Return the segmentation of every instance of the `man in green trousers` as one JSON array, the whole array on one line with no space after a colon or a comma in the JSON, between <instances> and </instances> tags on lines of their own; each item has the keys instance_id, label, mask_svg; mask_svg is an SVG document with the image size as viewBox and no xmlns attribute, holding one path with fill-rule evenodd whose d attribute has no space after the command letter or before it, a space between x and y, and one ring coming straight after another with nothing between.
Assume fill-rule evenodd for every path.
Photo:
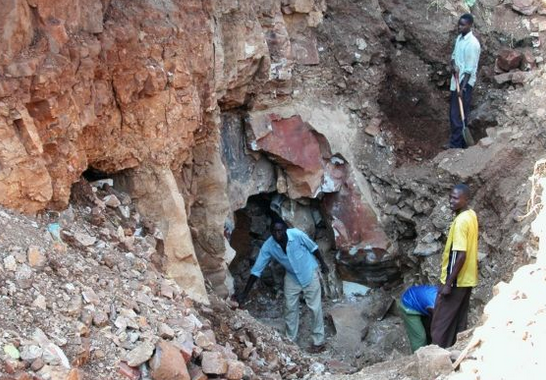
<instances>
[{"instance_id":1,"label":"man in green trousers","mask_svg":"<svg viewBox=\"0 0 546 380\"><path fill-rule=\"evenodd\" d=\"M432 315L438 291L437 286L425 285L417 285L409 287L403 294L398 305L402 316L410 343L412 352L430 343L430 323L432 319Z\"/></svg>"}]
</instances>

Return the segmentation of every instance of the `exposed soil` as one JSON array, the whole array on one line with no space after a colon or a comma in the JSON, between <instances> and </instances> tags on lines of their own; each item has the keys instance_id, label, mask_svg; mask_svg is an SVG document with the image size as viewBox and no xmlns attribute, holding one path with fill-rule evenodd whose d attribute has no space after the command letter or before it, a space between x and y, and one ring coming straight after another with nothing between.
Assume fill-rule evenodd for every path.
<instances>
[{"instance_id":1,"label":"exposed soil","mask_svg":"<svg viewBox=\"0 0 546 380\"><path fill-rule=\"evenodd\" d=\"M441 151L441 147L449 138L449 125L447 119L448 102L446 100L447 91L439 89L437 94L431 94L431 89L420 84L409 82L406 75L401 77L398 73L412 73L419 76L418 71L422 67L422 62L413 62L410 60L403 62L402 67L391 67L378 102L386 118L382 126L393 134L391 141L398 158L398 164L407 163L413 163L432 158Z\"/></svg>"}]
</instances>

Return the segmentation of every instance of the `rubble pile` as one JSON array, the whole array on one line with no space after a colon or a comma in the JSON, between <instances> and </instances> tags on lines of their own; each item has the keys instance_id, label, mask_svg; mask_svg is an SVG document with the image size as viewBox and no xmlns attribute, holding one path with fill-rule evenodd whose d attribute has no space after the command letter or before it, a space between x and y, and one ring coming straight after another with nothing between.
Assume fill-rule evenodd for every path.
<instances>
[{"instance_id":1,"label":"rubble pile","mask_svg":"<svg viewBox=\"0 0 546 380\"><path fill-rule=\"evenodd\" d=\"M129 196L112 188L110 180L94 182L91 186L83 179L73 188L72 205L61 213L44 213L35 219L0 210L0 323L2 330L0 337L0 373L7 375L2 379L51 379L55 380L102 379L204 380L208 378L247 379L279 379L294 374L301 374L307 361L295 346L286 343L279 334L264 326L260 326L245 312L231 310L225 301L215 298L211 307L195 304L174 281L164 277L156 268L162 259L162 236L153 224L140 216ZM215 315L223 321L219 328L202 315Z\"/></svg>"}]
</instances>

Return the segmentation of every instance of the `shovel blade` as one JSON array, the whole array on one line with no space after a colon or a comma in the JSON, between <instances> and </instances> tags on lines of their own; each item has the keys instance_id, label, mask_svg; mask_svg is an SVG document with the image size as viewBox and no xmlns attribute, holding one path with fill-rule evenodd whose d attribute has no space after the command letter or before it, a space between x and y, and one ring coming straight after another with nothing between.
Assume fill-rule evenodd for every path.
<instances>
[{"instance_id":1,"label":"shovel blade","mask_svg":"<svg viewBox=\"0 0 546 380\"><path fill-rule=\"evenodd\" d=\"M465 127L463 127L463 137L465 142L468 147L471 146L475 145L475 142L471 133L469 129Z\"/></svg>"}]
</instances>

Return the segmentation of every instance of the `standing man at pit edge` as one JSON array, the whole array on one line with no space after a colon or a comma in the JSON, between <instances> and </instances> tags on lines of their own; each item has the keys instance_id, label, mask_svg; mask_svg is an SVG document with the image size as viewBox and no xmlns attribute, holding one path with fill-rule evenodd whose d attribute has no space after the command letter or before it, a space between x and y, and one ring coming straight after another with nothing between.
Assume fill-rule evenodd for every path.
<instances>
[{"instance_id":1,"label":"standing man at pit edge","mask_svg":"<svg viewBox=\"0 0 546 380\"><path fill-rule=\"evenodd\" d=\"M449 198L450 208L456 215L450 227L449 234L443 254L441 273L441 284L436 301L431 327L431 333L432 343L444 348L450 347L455 343L457 333L466 329L470 298L472 289L478 284L478 221L476 213L468 207L471 196L469 186L462 184L457 184L452 190Z\"/></svg>"},{"instance_id":2,"label":"standing man at pit edge","mask_svg":"<svg viewBox=\"0 0 546 380\"><path fill-rule=\"evenodd\" d=\"M481 50L480 44L477 38L473 35L472 30L474 20L472 15L467 13L462 15L458 22L458 35L456 39L455 46L451 58L451 73L452 73L450 85L451 96L450 101L450 120L451 130L449 143L443 146L444 149L457 148L467 148L463 135L463 123L461 117L459 105L459 98L463 99L462 100L465 117L465 125L468 126L467 119L470 112L470 107L472 96L472 92L476 82L479 58ZM457 92L456 79L458 78L460 86L460 92Z\"/></svg>"},{"instance_id":3,"label":"standing man at pit edge","mask_svg":"<svg viewBox=\"0 0 546 380\"><path fill-rule=\"evenodd\" d=\"M240 305L244 303L252 286L272 259L281 264L286 270L284 281L285 315L286 334L289 340L296 341L299 325L299 299L302 292L306 303L312 313L312 334L313 344L308 351L316 353L323 351L325 347L325 340L324 325L321 298L321 287L319 277L317 259L321 266L322 273L327 274L329 270L321 255L317 245L301 230L294 228L289 229L283 220L279 219L273 221L270 226L271 236L265 241L251 270L250 276L243 292L237 295L237 300Z\"/></svg>"}]
</instances>

